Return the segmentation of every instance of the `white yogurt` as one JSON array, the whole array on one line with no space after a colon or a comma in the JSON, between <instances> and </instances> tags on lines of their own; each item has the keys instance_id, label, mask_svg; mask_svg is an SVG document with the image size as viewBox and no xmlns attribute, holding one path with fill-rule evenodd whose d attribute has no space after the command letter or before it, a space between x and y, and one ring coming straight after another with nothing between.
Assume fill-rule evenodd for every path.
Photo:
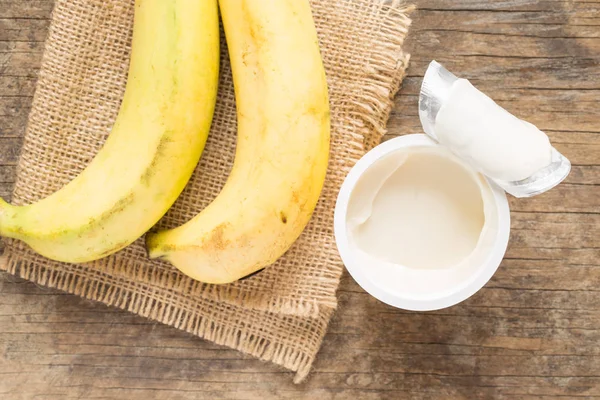
<instances>
[{"instance_id":1,"label":"white yogurt","mask_svg":"<svg viewBox=\"0 0 600 400\"><path fill-rule=\"evenodd\" d=\"M449 149L477 171L481 172L509 193L516 197L530 197L547 191L565 179L570 170L570 162L552 146L547 135L529 122L519 119L498 105L489 97L473 86L468 80L459 78L433 60L427 69L422 84L419 99L419 116L425 133Z\"/></svg>"},{"instance_id":2,"label":"white yogurt","mask_svg":"<svg viewBox=\"0 0 600 400\"><path fill-rule=\"evenodd\" d=\"M451 268L461 263L475 250L487 219L484 210L484 200L489 202L489 195L483 196L481 192L490 192L489 186L483 182L483 178L458 161L449 151L440 147L423 147L395 152L374 163L358 181L351 195L347 215L348 232L357 247L362 251L379 260L415 269L430 269Z\"/></svg>"},{"instance_id":3,"label":"white yogurt","mask_svg":"<svg viewBox=\"0 0 600 400\"><path fill-rule=\"evenodd\" d=\"M439 110L435 123L435 135L440 142L490 177L506 181L518 181L528 178L551 163L552 149L548 136L532 124L517 118L499 106L489 97L477 89L467 79L457 79L452 85L447 100Z\"/></svg>"},{"instance_id":4,"label":"white yogurt","mask_svg":"<svg viewBox=\"0 0 600 400\"><path fill-rule=\"evenodd\" d=\"M498 267L507 246L510 221L507 202L504 192L449 151L424 135L409 135L393 139L378 146L359 161L347 177L338 197L335 214L335 232L337 245L345 265L356 281L376 298L401 308L413 310L428 310L446 307L466 299L484 285Z\"/></svg>"}]
</instances>

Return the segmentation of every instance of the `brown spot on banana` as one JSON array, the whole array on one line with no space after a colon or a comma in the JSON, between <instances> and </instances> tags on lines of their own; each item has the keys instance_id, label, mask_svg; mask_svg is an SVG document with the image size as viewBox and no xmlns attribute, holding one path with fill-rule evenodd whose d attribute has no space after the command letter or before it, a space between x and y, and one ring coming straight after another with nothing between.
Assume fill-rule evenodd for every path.
<instances>
[{"instance_id":1,"label":"brown spot on banana","mask_svg":"<svg viewBox=\"0 0 600 400\"><path fill-rule=\"evenodd\" d=\"M212 230L207 239L203 242L202 247L206 250L222 250L226 249L229 245L230 241L224 237L224 232L232 225L228 222L224 222L219 225Z\"/></svg>"},{"instance_id":2,"label":"brown spot on banana","mask_svg":"<svg viewBox=\"0 0 600 400\"><path fill-rule=\"evenodd\" d=\"M164 136L162 136L158 144L153 158L149 164L146 168L141 177L141 182L147 186L151 181L151 179L156 172L157 163L163 156L166 151L167 146L173 141L170 136L170 132L166 132Z\"/></svg>"}]
</instances>

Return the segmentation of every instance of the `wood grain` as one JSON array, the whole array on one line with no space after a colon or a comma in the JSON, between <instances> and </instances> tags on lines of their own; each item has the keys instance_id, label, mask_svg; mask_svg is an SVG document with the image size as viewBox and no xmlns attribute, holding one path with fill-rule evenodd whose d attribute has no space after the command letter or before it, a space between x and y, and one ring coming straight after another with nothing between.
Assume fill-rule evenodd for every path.
<instances>
[{"instance_id":1,"label":"wood grain","mask_svg":"<svg viewBox=\"0 0 600 400\"><path fill-rule=\"evenodd\" d=\"M413 62L389 123L389 136L422 131L417 116L417 94L423 72L432 58L465 76L509 110L545 129L555 144L573 163L573 170L566 183L541 196L525 200L511 199L512 225L510 248L497 274L484 289L460 305L436 312L414 313L393 309L371 298L345 274L339 293L340 305L308 382L293 386L289 372L132 315L34 285L7 275L0 275L0 399L348 399L505 399L600 398L600 225L600 2L592 0L571 1L553 0L421 0L408 44ZM0 195L7 198L14 182L15 166L35 86L53 1L49 0L0 0Z\"/></svg>"}]
</instances>

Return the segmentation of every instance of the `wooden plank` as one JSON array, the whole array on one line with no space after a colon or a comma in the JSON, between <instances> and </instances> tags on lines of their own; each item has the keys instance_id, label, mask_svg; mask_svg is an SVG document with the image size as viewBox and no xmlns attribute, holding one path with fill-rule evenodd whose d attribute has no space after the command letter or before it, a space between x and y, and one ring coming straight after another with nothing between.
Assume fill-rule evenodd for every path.
<instances>
[{"instance_id":1,"label":"wooden plank","mask_svg":"<svg viewBox=\"0 0 600 400\"><path fill-rule=\"evenodd\" d=\"M4 75L0 77L0 90L3 94L3 97L12 98L17 97L32 97L34 93L36 80L35 77L23 76L10 76Z\"/></svg>"},{"instance_id":2,"label":"wooden plank","mask_svg":"<svg viewBox=\"0 0 600 400\"><path fill-rule=\"evenodd\" d=\"M52 0L2 0L2 6L0 9L0 18L5 19L43 19L48 20L53 7L54 1Z\"/></svg>"},{"instance_id":3,"label":"wooden plank","mask_svg":"<svg viewBox=\"0 0 600 400\"><path fill-rule=\"evenodd\" d=\"M18 159L20 152L22 142L22 138L0 138L0 165L15 165Z\"/></svg>"},{"instance_id":4,"label":"wooden plank","mask_svg":"<svg viewBox=\"0 0 600 400\"><path fill-rule=\"evenodd\" d=\"M49 18L31 18L25 17L3 18L0 17L0 41L5 41L18 42L22 41L27 42L41 42L45 40L49 23Z\"/></svg>"},{"instance_id":5,"label":"wooden plank","mask_svg":"<svg viewBox=\"0 0 600 400\"><path fill-rule=\"evenodd\" d=\"M0 138L19 138L24 135L31 103L33 97L2 97L0 94Z\"/></svg>"}]
</instances>

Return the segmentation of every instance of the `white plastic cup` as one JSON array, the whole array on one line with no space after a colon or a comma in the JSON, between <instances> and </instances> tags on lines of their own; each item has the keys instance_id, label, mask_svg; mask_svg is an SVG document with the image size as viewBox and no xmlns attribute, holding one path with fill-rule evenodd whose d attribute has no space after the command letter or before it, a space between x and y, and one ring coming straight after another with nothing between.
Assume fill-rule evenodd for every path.
<instances>
[{"instance_id":1,"label":"white plastic cup","mask_svg":"<svg viewBox=\"0 0 600 400\"><path fill-rule=\"evenodd\" d=\"M348 235L347 220L348 205L353 191L357 183L363 174L379 160L400 150L409 151L411 147L442 146L424 134L413 134L395 138L385 142L376 147L359 160L347 176L341 188L336 204L334 220L334 227L337 246L343 262L354 280L367 292L384 303L406 310L421 311L436 310L452 306L465 300L482 288L491 278L499 266L507 249L510 230L510 216L508 204L505 192L491 180L485 178L492 192L497 213L498 221L494 232L495 236L481 265L474 269L472 274L455 286L423 295L416 296L394 287L394 283L387 280L383 283L381 274L375 274L372 266L360 261L355 248Z\"/></svg>"}]
</instances>

